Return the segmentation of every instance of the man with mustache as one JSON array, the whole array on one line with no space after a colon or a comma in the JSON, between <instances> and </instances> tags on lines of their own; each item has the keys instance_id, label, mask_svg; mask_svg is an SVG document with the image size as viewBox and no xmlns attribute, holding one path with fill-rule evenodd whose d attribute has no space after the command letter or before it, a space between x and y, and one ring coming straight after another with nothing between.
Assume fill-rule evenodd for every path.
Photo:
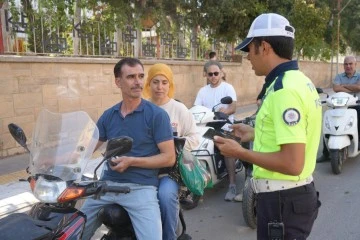
<instances>
[{"instance_id":1,"label":"man with mustache","mask_svg":"<svg viewBox=\"0 0 360 240\"><path fill-rule=\"evenodd\" d=\"M106 163L101 179L106 181L111 186L128 186L132 190L127 194L107 193L99 199L88 198L81 210L86 214L87 218L83 239L89 239L101 224L97 217L97 213L104 205L116 203L124 207L130 215L137 239L151 239L158 240L162 239L162 228L159 204L157 196L158 176L158 168L174 166L175 160L175 153L172 129L168 115L164 110L152 103L141 98L144 81L144 67L138 59L132 58L124 58L117 63L114 68L115 83L122 93L123 100L105 111L100 117L97 123L99 130L99 141L97 147L108 140L121 136L130 136L133 140L133 145L131 151L125 155L112 160L113 164Z\"/></svg>"}]
</instances>

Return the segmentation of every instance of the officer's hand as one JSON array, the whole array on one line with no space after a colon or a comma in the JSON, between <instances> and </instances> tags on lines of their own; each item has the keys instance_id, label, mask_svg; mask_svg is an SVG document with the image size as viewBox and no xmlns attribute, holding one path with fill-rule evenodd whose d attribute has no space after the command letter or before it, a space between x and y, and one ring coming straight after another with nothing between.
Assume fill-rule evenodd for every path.
<instances>
[{"instance_id":1,"label":"officer's hand","mask_svg":"<svg viewBox=\"0 0 360 240\"><path fill-rule=\"evenodd\" d=\"M244 124L240 123L238 124L234 124L229 127L233 129L233 134L238 137L240 137L242 142L246 142L253 141L254 139L254 130L251 126Z\"/></svg>"},{"instance_id":2,"label":"officer's hand","mask_svg":"<svg viewBox=\"0 0 360 240\"><path fill-rule=\"evenodd\" d=\"M223 138L218 136L214 136L214 142L220 151L223 156L230 157L239 158L240 154L243 149L241 145L237 142L234 140L226 138Z\"/></svg>"},{"instance_id":3,"label":"officer's hand","mask_svg":"<svg viewBox=\"0 0 360 240\"><path fill-rule=\"evenodd\" d=\"M111 160L112 162L116 164L117 165L111 166L110 164L111 169L115 171L117 171L121 173L125 171L131 166L132 158L132 157L125 156L121 156Z\"/></svg>"}]
</instances>

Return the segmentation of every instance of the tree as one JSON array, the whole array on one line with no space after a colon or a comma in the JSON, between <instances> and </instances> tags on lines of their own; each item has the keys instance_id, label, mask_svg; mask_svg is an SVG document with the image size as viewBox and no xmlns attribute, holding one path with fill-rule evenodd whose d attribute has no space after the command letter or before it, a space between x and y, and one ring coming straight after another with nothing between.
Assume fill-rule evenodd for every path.
<instances>
[{"instance_id":1,"label":"tree","mask_svg":"<svg viewBox=\"0 0 360 240\"><path fill-rule=\"evenodd\" d=\"M202 28L208 29L208 33L210 37L223 41L234 42L239 39L244 39L246 36L251 23L255 17L266 10L266 5L256 0L243 0L245 1L231 0L220 1L214 0L204 1L204 21L202 24Z\"/></svg>"},{"instance_id":2,"label":"tree","mask_svg":"<svg viewBox=\"0 0 360 240\"><path fill-rule=\"evenodd\" d=\"M293 6L291 10L287 15L289 20L296 30L295 35L295 46L296 52L298 57L318 58L329 58L329 53L330 49L329 45L324 42L324 38L330 16L330 12L329 8L318 8L313 4L309 4L304 1L300 0L295 0Z\"/></svg>"},{"instance_id":3,"label":"tree","mask_svg":"<svg viewBox=\"0 0 360 240\"><path fill-rule=\"evenodd\" d=\"M331 19L335 20L337 12L336 7L337 0L238 0L89 0L36 0L38 9L33 9L32 0L20 0L23 8L28 17L30 27L28 31L29 48L38 52L43 51L43 38L51 36L58 36L67 37L70 42L74 41L74 49L70 49L76 54L77 45L81 45L82 49L88 45L83 38L73 39L72 35L62 36L66 33L73 31L73 17L75 23L81 22L82 31L90 31L95 37L93 47L100 48L100 42L114 35L121 36L120 32L126 30L127 26L135 27L139 33L144 29L144 22L156 25L157 36L161 36L164 33L172 33L182 39L181 34L191 35L189 39L200 39L203 46L207 45L206 41L213 42L224 42L233 44L245 38L251 23L259 14L269 12L276 12L288 18L291 24L295 27L296 55L300 57L314 59L328 59L331 45L336 29L335 25L331 26ZM344 52L347 47L351 47L354 51L360 51L360 0L342 0L342 7L349 3L341 14L340 39L340 52ZM17 17L14 11L15 0L9 0L12 14ZM100 49L94 49L93 54Z\"/></svg>"},{"instance_id":4,"label":"tree","mask_svg":"<svg viewBox=\"0 0 360 240\"><path fill-rule=\"evenodd\" d=\"M341 17L340 31L341 37L340 37L342 49L341 47L341 52L345 52L345 47L347 46L351 47L352 50L356 52L360 52L360 23L359 25L360 19L360 0L350 0L342 1L341 8L344 8L343 12L341 12L340 19ZM349 1L349 3L345 8L345 6Z\"/></svg>"}]
</instances>

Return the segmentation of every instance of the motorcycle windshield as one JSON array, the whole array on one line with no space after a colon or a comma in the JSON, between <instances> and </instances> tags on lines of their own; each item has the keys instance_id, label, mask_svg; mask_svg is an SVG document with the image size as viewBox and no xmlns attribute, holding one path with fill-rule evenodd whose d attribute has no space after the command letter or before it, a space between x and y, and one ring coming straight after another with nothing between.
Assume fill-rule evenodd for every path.
<instances>
[{"instance_id":1,"label":"motorcycle windshield","mask_svg":"<svg viewBox=\"0 0 360 240\"><path fill-rule=\"evenodd\" d=\"M80 179L88 161L91 157L99 138L99 133L96 125L86 112L81 111L65 113L53 113L47 110L41 110L35 126L30 147L30 159L29 170L32 175L40 174L59 178L64 181L67 181Z\"/></svg>"}]
</instances>

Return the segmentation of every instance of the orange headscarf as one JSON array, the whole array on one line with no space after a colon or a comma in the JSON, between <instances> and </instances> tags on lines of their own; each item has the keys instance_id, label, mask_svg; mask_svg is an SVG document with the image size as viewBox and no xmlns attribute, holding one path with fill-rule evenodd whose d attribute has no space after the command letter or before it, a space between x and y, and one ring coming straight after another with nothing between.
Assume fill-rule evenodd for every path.
<instances>
[{"instance_id":1,"label":"orange headscarf","mask_svg":"<svg viewBox=\"0 0 360 240\"><path fill-rule=\"evenodd\" d=\"M173 73L171 69L168 65L161 63L157 63L159 64L155 64L149 69L147 78L144 85L143 92L143 97L147 99L151 98L151 92L150 83L153 78L158 75L162 75L162 76L166 77L169 82L169 88L168 97L172 98L174 97L175 89L173 77Z\"/></svg>"}]
</instances>

